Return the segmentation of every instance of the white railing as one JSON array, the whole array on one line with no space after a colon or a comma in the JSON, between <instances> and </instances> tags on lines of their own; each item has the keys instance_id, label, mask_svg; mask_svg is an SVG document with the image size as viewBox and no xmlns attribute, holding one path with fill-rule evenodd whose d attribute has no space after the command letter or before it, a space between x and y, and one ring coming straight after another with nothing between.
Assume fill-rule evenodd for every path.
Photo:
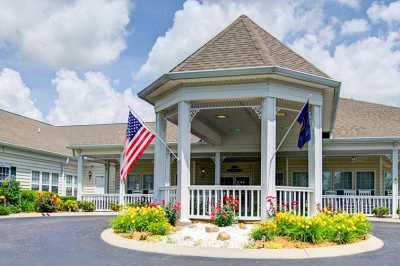
<instances>
[{"instance_id":1,"label":"white railing","mask_svg":"<svg viewBox=\"0 0 400 266\"><path fill-rule=\"evenodd\" d=\"M278 210L293 212L293 213L306 216L310 215L311 203L311 194L314 190L312 188L304 187L294 187L276 186L276 206Z\"/></svg>"},{"instance_id":2,"label":"white railing","mask_svg":"<svg viewBox=\"0 0 400 266\"><path fill-rule=\"evenodd\" d=\"M223 198L227 196L230 196L239 201L239 208L237 212L239 219L246 220L258 220L261 216L260 210L261 210L261 192L260 186L218 186L213 185L209 186L189 186L190 204L190 218L199 219L210 219L213 209L217 206L222 206Z\"/></svg>"},{"instance_id":3,"label":"white railing","mask_svg":"<svg viewBox=\"0 0 400 266\"><path fill-rule=\"evenodd\" d=\"M322 198L323 203L323 207L332 210L336 211L340 211L350 213L363 213L367 215L372 215L372 210L377 207L387 207L389 210L389 214L393 213L392 212L392 196L356 196L334 195L323 195Z\"/></svg>"},{"instance_id":4,"label":"white railing","mask_svg":"<svg viewBox=\"0 0 400 266\"><path fill-rule=\"evenodd\" d=\"M153 199L153 194L126 194L123 196L124 202L124 204L144 204L151 203Z\"/></svg>"},{"instance_id":5,"label":"white railing","mask_svg":"<svg viewBox=\"0 0 400 266\"><path fill-rule=\"evenodd\" d=\"M166 204L175 202L176 198L176 186L167 186L165 187L161 187L160 189L161 193L161 197L165 202Z\"/></svg>"},{"instance_id":6,"label":"white railing","mask_svg":"<svg viewBox=\"0 0 400 266\"><path fill-rule=\"evenodd\" d=\"M82 197L82 201L89 201L94 203L96 208L96 211L107 211L111 209L110 206L112 203L117 204L119 203L119 194L83 194Z\"/></svg>"}]
</instances>

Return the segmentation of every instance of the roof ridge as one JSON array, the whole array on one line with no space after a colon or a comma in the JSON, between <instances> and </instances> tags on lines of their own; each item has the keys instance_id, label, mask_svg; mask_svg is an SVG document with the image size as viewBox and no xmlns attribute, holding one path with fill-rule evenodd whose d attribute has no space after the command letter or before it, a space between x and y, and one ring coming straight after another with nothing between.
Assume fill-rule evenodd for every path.
<instances>
[{"instance_id":1,"label":"roof ridge","mask_svg":"<svg viewBox=\"0 0 400 266\"><path fill-rule=\"evenodd\" d=\"M187 63L188 59L189 59L194 55L199 52L205 49L212 44L218 38L225 35L234 25L242 19L243 18L241 17L246 15L242 15L236 19L230 24L223 29L223 30L219 32L210 39L205 41L205 43L199 47L199 48L189 55L177 65L172 68L169 72L175 72L175 70L180 68L183 65Z\"/></svg>"},{"instance_id":2,"label":"roof ridge","mask_svg":"<svg viewBox=\"0 0 400 266\"><path fill-rule=\"evenodd\" d=\"M278 43L282 45L283 47L287 49L295 55L302 59L313 67L320 72L330 78L330 76L328 75L323 71L308 60L281 41L272 34L267 31L252 20L251 18L247 17L246 17L248 21L252 23L255 28L261 29L262 32L273 39ZM264 46L267 49L265 46L265 44L262 40L261 42ZM274 59L273 61L275 63L276 63Z\"/></svg>"},{"instance_id":3,"label":"roof ridge","mask_svg":"<svg viewBox=\"0 0 400 266\"><path fill-rule=\"evenodd\" d=\"M267 49L264 42L260 39L254 30L255 30L251 25L250 23L255 24L249 17L245 15L241 15L240 17L247 31L248 31L251 38L255 44L255 46L265 65L271 65L267 62L272 62L274 66L278 64L277 63L274 59L274 58L268 55L270 54L265 52L266 48Z\"/></svg>"}]
</instances>

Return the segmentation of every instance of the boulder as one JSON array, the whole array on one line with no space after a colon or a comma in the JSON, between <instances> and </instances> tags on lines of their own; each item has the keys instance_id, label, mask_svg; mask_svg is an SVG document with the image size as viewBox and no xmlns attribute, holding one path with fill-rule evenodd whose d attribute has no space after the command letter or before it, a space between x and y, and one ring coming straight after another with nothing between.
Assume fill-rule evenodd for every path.
<instances>
[{"instance_id":1,"label":"boulder","mask_svg":"<svg viewBox=\"0 0 400 266\"><path fill-rule=\"evenodd\" d=\"M240 229L246 229L246 225L244 223L240 223L239 226Z\"/></svg>"},{"instance_id":2,"label":"boulder","mask_svg":"<svg viewBox=\"0 0 400 266\"><path fill-rule=\"evenodd\" d=\"M219 231L219 230L218 226L211 224L209 224L205 226L205 231L208 233L214 233Z\"/></svg>"},{"instance_id":3,"label":"boulder","mask_svg":"<svg viewBox=\"0 0 400 266\"><path fill-rule=\"evenodd\" d=\"M184 236L184 241L193 241L193 238L190 236Z\"/></svg>"},{"instance_id":4,"label":"boulder","mask_svg":"<svg viewBox=\"0 0 400 266\"><path fill-rule=\"evenodd\" d=\"M229 240L231 238L229 234L226 232L220 232L217 237L217 240L224 241Z\"/></svg>"}]
</instances>

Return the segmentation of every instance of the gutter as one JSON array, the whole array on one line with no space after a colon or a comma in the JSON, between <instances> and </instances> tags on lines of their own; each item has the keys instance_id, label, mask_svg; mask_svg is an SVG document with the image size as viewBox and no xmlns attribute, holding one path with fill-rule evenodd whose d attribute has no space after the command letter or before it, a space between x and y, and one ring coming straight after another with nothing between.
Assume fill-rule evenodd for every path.
<instances>
[{"instance_id":1,"label":"gutter","mask_svg":"<svg viewBox=\"0 0 400 266\"><path fill-rule=\"evenodd\" d=\"M349 143L366 143L370 142L383 143L400 143L400 135L399 137L393 136L390 136L386 137L356 137L350 138L352 137L346 138L345 138L324 139L323 142L328 143L340 143L344 144Z\"/></svg>"},{"instance_id":2,"label":"gutter","mask_svg":"<svg viewBox=\"0 0 400 266\"><path fill-rule=\"evenodd\" d=\"M333 87L337 90L340 86L341 83L335 80L328 78L310 74L281 67L277 66L263 66L259 67L233 68L223 69L219 69L195 71L171 72L163 74L163 75L137 94L142 99L154 105L154 103L150 102L146 97L168 81L172 80L200 78L221 77L248 75L273 74L289 77L326 86Z\"/></svg>"}]
</instances>

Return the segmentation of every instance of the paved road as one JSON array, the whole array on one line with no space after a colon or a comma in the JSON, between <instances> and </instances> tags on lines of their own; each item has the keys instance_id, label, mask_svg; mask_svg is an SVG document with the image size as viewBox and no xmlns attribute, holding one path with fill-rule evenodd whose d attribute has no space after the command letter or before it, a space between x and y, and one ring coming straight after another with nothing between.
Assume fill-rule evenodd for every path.
<instances>
[{"instance_id":1,"label":"paved road","mask_svg":"<svg viewBox=\"0 0 400 266\"><path fill-rule=\"evenodd\" d=\"M18 219L0 220L0 265L14 266L21 265L108 265L156 265L160 266L173 265L191 266L200 265L330 265L348 266L353 265L361 266L368 265L400 265L400 224L375 223L373 233L385 241L385 247L379 251L348 257L321 259L305 260L243 260L185 257L178 257L144 253L112 247L102 241L99 236L103 229L107 228L111 218L107 217L50 217L46 218Z\"/></svg>"}]
</instances>

